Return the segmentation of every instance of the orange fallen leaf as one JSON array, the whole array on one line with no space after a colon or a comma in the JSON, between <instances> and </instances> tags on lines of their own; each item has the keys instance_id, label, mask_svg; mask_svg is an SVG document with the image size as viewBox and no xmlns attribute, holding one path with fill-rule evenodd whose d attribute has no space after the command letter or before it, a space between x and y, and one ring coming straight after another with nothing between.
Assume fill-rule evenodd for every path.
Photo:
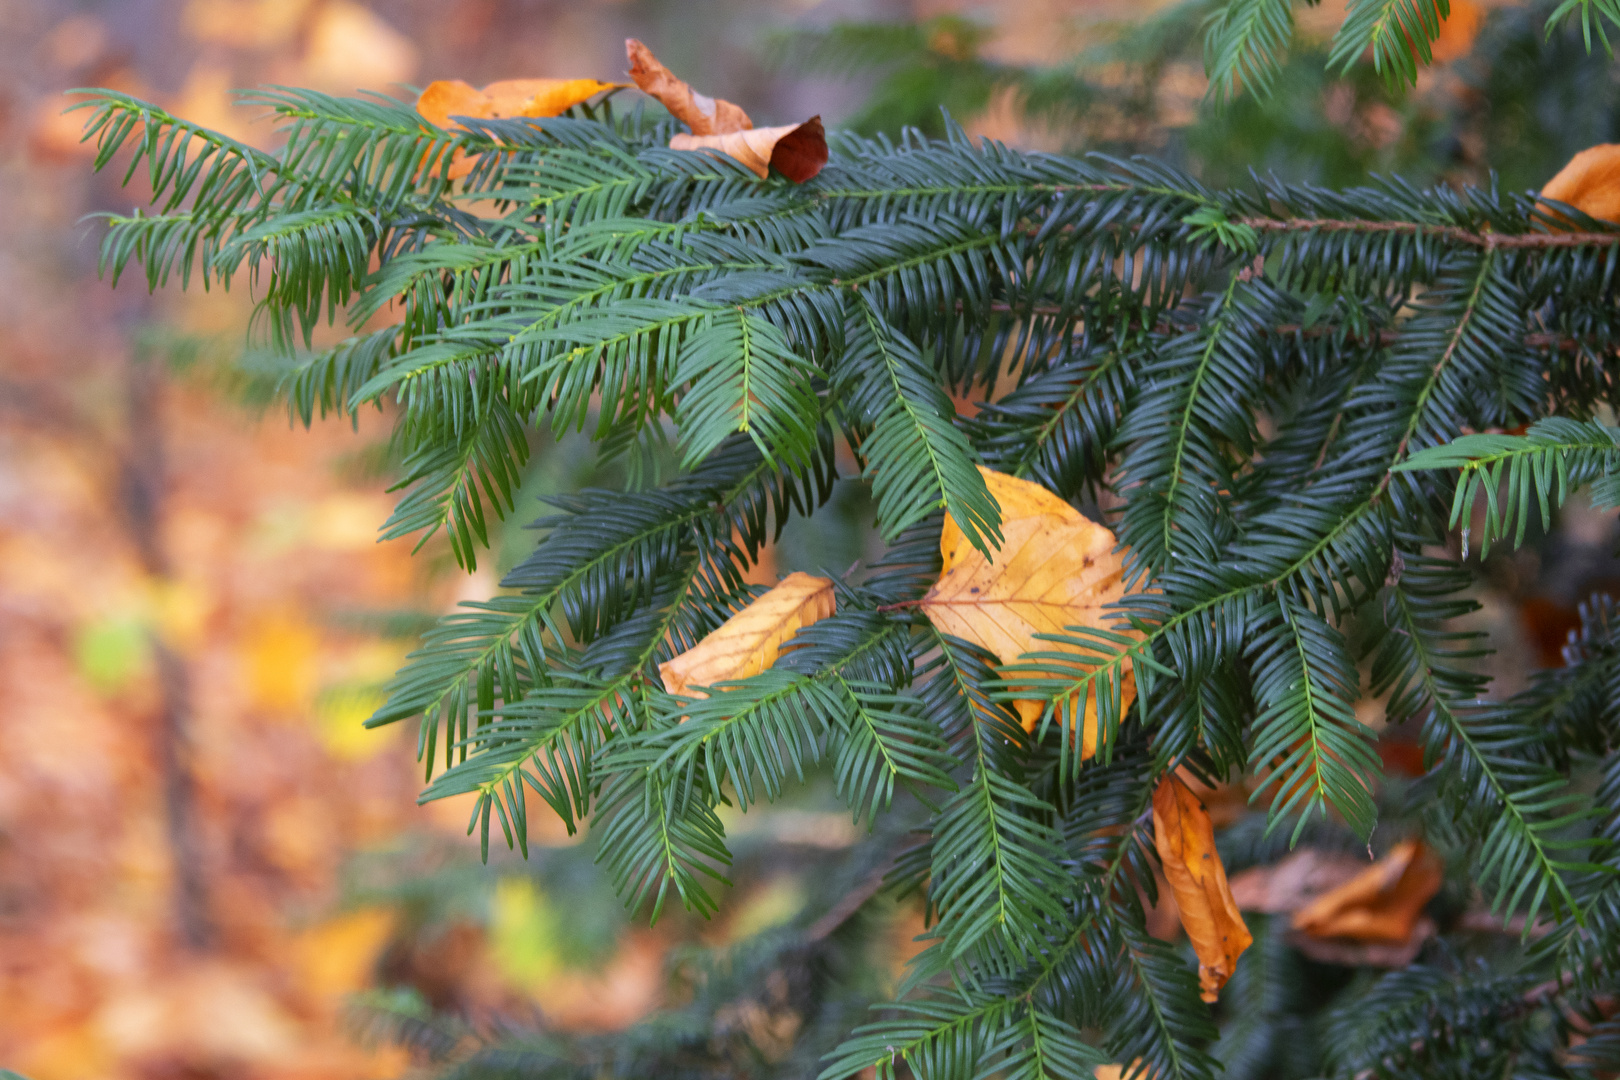
<instances>
[{"instance_id":1,"label":"orange fallen leaf","mask_svg":"<svg viewBox=\"0 0 1620 1080\"><path fill-rule=\"evenodd\" d=\"M555 116L603 91L626 85L589 79L518 79L494 82L479 90L460 80L438 80L426 87L418 97L417 112L430 123L445 130L460 130L464 126L450 118L456 116L484 119ZM469 158L458 150L450 171L450 179L456 179L469 173L477 161L477 155Z\"/></svg>"},{"instance_id":2,"label":"orange fallen leaf","mask_svg":"<svg viewBox=\"0 0 1620 1080\"><path fill-rule=\"evenodd\" d=\"M420 95L417 104L418 113L435 126L449 130L463 127L449 118L453 116L495 119L519 117L548 117L555 116L603 91L626 85L589 79L517 79L494 82L479 90L460 80L441 80L431 83Z\"/></svg>"},{"instance_id":3,"label":"orange fallen leaf","mask_svg":"<svg viewBox=\"0 0 1620 1080\"><path fill-rule=\"evenodd\" d=\"M1620 144L1600 144L1577 153L1564 168L1543 186L1540 193L1543 198L1561 202L1580 210L1594 218L1620 222Z\"/></svg>"},{"instance_id":4,"label":"orange fallen leaf","mask_svg":"<svg viewBox=\"0 0 1620 1080\"><path fill-rule=\"evenodd\" d=\"M717 150L738 161L763 179L772 167L794 183L801 183L815 176L827 162L829 156L821 118L817 116L801 124L747 130L708 136L679 134L670 139L670 148L678 150Z\"/></svg>"},{"instance_id":5,"label":"orange fallen leaf","mask_svg":"<svg viewBox=\"0 0 1620 1080\"><path fill-rule=\"evenodd\" d=\"M1425 906L1441 888L1442 875L1438 857L1422 842L1408 839L1346 883L1317 898L1294 914L1293 926L1316 938L1346 938L1363 942L1405 943L1411 936Z\"/></svg>"},{"instance_id":6,"label":"orange fallen leaf","mask_svg":"<svg viewBox=\"0 0 1620 1080\"><path fill-rule=\"evenodd\" d=\"M768 669L797 631L835 613L836 601L831 579L795 572L732 616L693 647L660 665L659 674L667 691L694 697L708 696L692 688L748 677Z\"/></svg>"},{"instance_id":7,"label":"orange fallen leaf","mask_svg":"<svg viewBox=\"0 0 1620 1080\"><path fill-rule=\"evenodd\" d=\"M1037 484L981 467L980 471L1001 508L1003 544L992 560L973 548L951 515L947 514L941 536L942 574L919 605L936 628L985 648L1007 665L1030 651L1067 651L1061 644L1036 639L1038 633L1062 633L1067 626L1114 629L1103 608L1125 596L1122 555L1116 552L1113 533L1083 516L1056 495ZM1099 732L1096 685L1087 692L1083 713L1081 758L1095 754ZM1026 731L1034 731L1047 706L1044 700L1020 699L1013 703ZM1120 670L1122 714L1136 697L1134 674L1127 659ZM1066 712L1070 725L1078 710L1077 695L1069 700Z\"/></svg>"},{"instance_id":8,"label":"orange fallen leaf","mask_svg":"<svg viewBox=\"0 0 1620 1080\"><path fill-rule=\"evenodd\" d=\"M1214 1003L1219 991L1234 971L1238 958L1253 941L1233 898L1216 846L1211 818L1195 793L1174 773L1166 774L1154 792L1152 811L1156 847L1168 882L1176 898L1183 925L1199 959L1199 975L1202 1000Z\"/></svg>"},{"instance_id":9,"label":"orange fallen leaf","mask_svg":"<svg viewBox=\"0 0 1620 1080\"><path fill-rule=\"evenodd\" d=\"M631 38L626 41L631 76L638 88L663 104L671 114L691 128L691 134L677 134L668 145L675 150L713 150L734 158L764 180L772 167L794 183L802 183L817 175L828 159L825 131L818 115L801 124L755 129L747 113L736 104L699 93L664 66L641 41Z\"/></svg>"}]
</instances>

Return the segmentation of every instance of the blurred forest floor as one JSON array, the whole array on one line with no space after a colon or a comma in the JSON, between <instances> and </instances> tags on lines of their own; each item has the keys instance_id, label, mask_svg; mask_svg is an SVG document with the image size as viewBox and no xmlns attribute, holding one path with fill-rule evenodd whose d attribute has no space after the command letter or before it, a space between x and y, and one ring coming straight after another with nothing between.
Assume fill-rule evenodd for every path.
<instances>
[{"instance_id":1,"label":"blurred forest floor","mask_svg":"<svg viewBox=\"0 0 1620 1080\"><path fill-rule=\"evenodd\" d=\"M459 803L418 808L414 731L360 729L418 632L457 600L493 594L493 572L463 579L438 547L412 559L409 542L374 542L389 509L386 424L318 423L311 432L290 428L279 406L259 413L213 376L205 354L240 346L252 291L149 295L138 279L112 290L95 276L96 230L85 214L139 204L141 190L94 176L61 92L78 84L118 87L262 146L275 134L230 104L230 90L275 81L343 93L435 78L620 73L626 33L673 36L735 68L733 93L761 76L744 65L748 18L733 36L683 34L673 5L571 5L478 1L363 5L343 0L120 0L110 4L2 1L0 5L0 199L0 631L0 1064L38 1080L187 1077L389 1077L408 1070L402 1050L366 1047L345 1019L348 996L367 987L406 987L426 1006L472 1017L544 1015L565 1025L620 1026L657 1004L670 929L624 936L610 893L595 938L563 923L519 866L481 875Z\"/></svg>"},{"instance_id":2,"label":"blurred forest floor","mask_svg":"<svg viewBox=\"0 0 1620 1080\"><path fill-rule=\"evenodd\" d=\"M762 124L823 110L832 121L857 107L866 89L841 77L786 77L761 65L763 35L795 20L928 18L970 6L926 0L615 2L431 0L0 0L0 524L0 1064L37 1080L394 1077L412 1069L406 1052L368 1042L349 1019L352 994L386 990L455 1016L590 1028L621 1027L663 1001L670 945L696 935L711 943L754 932L794 914L793 844L833 848L856 841L848 817L814 792L754 826L789 852L782 866L742 889L713 927L674 916L654 930L629 925L583 849L558 832L535 837L541 851L528 867L500 851L482 871L459 801L418 808L414 731L360 729L418 632L458 600L489 597L538 508L531 495L575 485L590 469L567 444L541 452L517 519L497 543L495 565L466 578L434 543L413 559L408 541L374 542L391 505L385 425L376 419L292 429L278 406L259 412L208 358L240 347L252 300L245 278L232 293L148 293L137 279L112 290L95 277L96 229L84 215L141 203L112 176L91 177L76 118L59 116L66 88L99 84L150 97L186 117L267 146L275 134L230 105L230 89L279 82L343 93L439 78L616 77L623 69L622 38L638 35L708 92L745 103ZM1555 661L1579 589L1530 587L1545 577L1532 552L1505 567L1491 624L1499 642ZM993 5L1003 30L988 49L1009 63L1050 63L1071 46L1055 26L1135 11L1124 4L1026 0ZM790 535L762 575L865 553L847 525L865 512L853 488L840 497L842 519ZM1595 559L1580 588L1606 575L1610 521L1567 512L1560 559ZM998 99L972 130L1039 144ZM896 912L892 936L897 971L920 927L915 912ZM1186 102L1203 93L1196 76L1177 83Z\"/></svg>"}]
</instances>

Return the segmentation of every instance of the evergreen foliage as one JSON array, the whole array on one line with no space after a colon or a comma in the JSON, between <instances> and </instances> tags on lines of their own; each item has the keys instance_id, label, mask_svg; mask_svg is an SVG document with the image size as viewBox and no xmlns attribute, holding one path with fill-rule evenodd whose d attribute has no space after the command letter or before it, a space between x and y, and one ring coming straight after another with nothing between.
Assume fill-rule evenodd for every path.
<instances>
[{"instance_id":1,"label":"evergreen foliage","mask_svg":"<svg viewBox=\"0 0 1620 1080\"><path fill-rule=\"evenodd\" d=\"M285 123L284 149L266 154L111 91L88 99L99 168L123 152L148 176L155 210L108 220L105 271L212 285L256 277L260 332L293 357L284 385L296 421L383 404L394 422L406 489L385 536L438 534L469 569L512 504L532 430L589 430L604 456L644 460L673 438L682 471L662 486L562 495L503 592L430 631L370 725L418 719L428 799L475 793L472 832L524 850L532 801L596 836L601 863L628 905L655 918L673 904L715 912L732 858L719 810L773 800L815 768L829 769L894 889L922 889L935 920L899 1001L862 1020L828 987L826 930L792 936L711 974L686 1014L586 1045L494 1050L458 1066L463 1075L762 1075L774 1068L942 1077L1073 1077L1114 1061L1134 1077L1596 1075L1615 1058L1613 1021L1598 1022L1620 960L1614 609L1594 600L1565 666L1505 702L1484 699L1480 640L1455 624L1475 606L1455 533L1513 538L1587 481L1612 505L1618 436L1597 420L1620 401L1612 376L1620 229L1498 188L1420 190L1395 180L1342 192L1269 180L1218 190L1160 163L1022 153L964 137L845 138L813 182L761 181L726 158L667 150L671 124L602 107L544 121L469 121L465 132L431 129L405 102L281 90L255 96ZM1377 847L1418 828L1525 933L1481 944L1459 930L1407 968L1335 988L1320 1054L1304 1039L1303 977L1278 928L1262 929L1217 1014L1200 1002L1195 966L1147 931L1156 860L1148 811L1155 781L1178 765L1218 781L1253 776L1268 822L1258 835L1228 835L1232 865L1267 861L1303 835ZM1109 518L1140 590L1117 606L1117 633L1071 630L1070 648L998 674L987 655L932 628L914 604L937 574L942 510L984 551L997 547L999 512L975 465L1033 479ZM870 482L888 555L837 580L838 607L774 668L699 702L665 693L655 671L758 593L740 574L790 518L824 505L840 475ZM792 1060L718 1056L707 1033L734 983L785 966L806 975L809 1026ZM1053 714L1076 692L1100 698L1104 747L1082 764L1055 722L1026 735L1006 703L1034 686ZM1428 772L1410 791L1381 777L1377 738L1354 709L1367 691L1386 695L1391 723L1420 728ZM1284 11L1253 5L1223 15L1221 56L1263 80L1250 27L1280 27ZM356 336L313 351L315 325L343 314ZM481 158L463 186L447 178L456 151ZM1124 658L1131 659L1139 696L1121 708Z\"/></svg>"},{"instance_id":2,"label":"evergreen foliage","mask_svg":"<svg viewBox=\"0 0 1620 1080\"><path fill-rule=\"evenodd\" d=\"M995 107L993 123L1005 123L1007 105L1041 143L1120 155L1146 154L1189 170L1210 185L1242 184L1252 169L1334 187L1363 183L1369 173L1397 173L1415 183L1480 182L1495 174L1509 188L1541 183L1581 149L1620 139L1620 90L1609 55L1584 39L1578 19L1563 18L1551 0L1487 7L1467 55L1439 67L1420 86L1391 85L1369 63L1330 68L1331 42L1317 42L1294 25L1294 5L1185 0L1117 24L1085 20L1074 55L1050 64L1013 64L997 57L986 27L944 15L916 23L838 23L821 30L797 29L780 37L779 62L802 71L871 79L870 97L846 125L864 135L914 126L934 137L944 137L943 109L966 125ZM1215 96L1188 101L1187 68L1207 66ZM1257 52L1253 34L1239 34L1253 19L1280 44Z\"/></svg>"}]
</instances>

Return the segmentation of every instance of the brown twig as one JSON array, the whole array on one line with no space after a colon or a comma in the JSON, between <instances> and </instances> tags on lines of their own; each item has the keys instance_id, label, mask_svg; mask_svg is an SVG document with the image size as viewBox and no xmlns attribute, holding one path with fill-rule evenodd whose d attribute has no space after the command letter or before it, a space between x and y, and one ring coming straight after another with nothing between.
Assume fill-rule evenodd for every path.
<instances>
[{"instance_id":1,"label":"brown twig","mask_svg":"<svg viewBox=\"0 0 1620 1080\"><path fill-rule=\"evenodd\" d=\"M1608 246L1620 244L1620 233L1585 233L1581 232L1504 234L1490 231L1475 231L1456 226L1438 226L1415 222L1354 219L1317 219L1248 217L1239 219L1234 223L1262 232L1350 232L1389 233L1440 238L1490 251L1500 248L1519 248L1538 249L1589 246Z\"/></svg>"},{"instance_id":2,"label":"brown twig","mask_svg":"<svg viewBox=\"0 0 1620 1080\"><path fill-rule=\"evenodd\" d=\"M1578 338L1546 332L1528 332L1522 342L1530 348L1553 348L1563 352L1574 352L1594 343ZM1043 316L1056 316L1064 311L1059 305L1017 305L1002 301L991 301L985 308L990 312L1007 314ZM1336 332L1334 326L1318 326L1306 327L1300 324L1285 323L1270 328L1271 333L1283 336L1297 335L1309 338L1326 337ZM1399 341L1402 335L1398 329L1384 328L1367 335L1351 334L1347 338L1352 344L1388 346ZM1199 329L1198 324L1179 324L1160 321L1153 330L1160 334L1189 333ZM957 309L962 310L962 304L958 302Z\"/></svg>"}]
</instances>

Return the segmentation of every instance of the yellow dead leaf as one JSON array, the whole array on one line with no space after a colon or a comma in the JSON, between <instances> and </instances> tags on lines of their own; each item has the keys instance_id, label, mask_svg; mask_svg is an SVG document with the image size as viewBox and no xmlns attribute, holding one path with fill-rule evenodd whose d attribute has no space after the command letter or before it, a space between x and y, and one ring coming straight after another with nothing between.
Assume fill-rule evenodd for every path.
<instances>
[{"instance_id":1,"label":"yellow dead leaf","mask_svg":"<svg viewBox=\"0 0 1620 1080\"><path fill-rule=\"evenodd\" d=\"M460 80L440 80L432 83L418 96L417 111L428 122L442 129L455 130L463 127L450 117L461 116L481 119L536 118L556 116L599 93L626 84L601 82L594 79L519 79L494 82L479 90ZM457 179L471 172L478 159L457 151L449 172L450 179Z\"/></svg>"},{"instance_id":2,"label":"yellow dead leaf","mask_svg":"<svg viewBox=\"0 0 1620 1080\"><path fill-rule=\"evenodd\" d=\"M798 630L834 613L836 604L831 579L795 572L730 618L691 649L660 665L659 673L667 691L694 697L707 696L693 687L710 686L718 682L746 678L768 669Z\"/></svg>"},{"instance_id":3,"label":"yellow dead leaf","mask_svg":"<svg viewBox=\"0 0 1620 1080\"><path fill-rule=\"evenodd\" d=\"M680 134L670 139L670 148L678 150L717 150L737 160L763 179L772 167L794 183L801 183L815 176L828 161L828 152L821 118L817 116L801 124L739 131L726 134L704 136Z\"/></svg>"},{"instance_id":4,"label":"yellow dead leaf","mask_svg":"<svg viewBox=\"0 0 1620 1080\"><path fill-rule=\"evenodd\" d=\"M629 74L639 89L658 100L679 120L687 124L696 136L721 135L750 129L754 126L745 111L731 102L715 99L696 92L690 85L674 76L639 39L626 39L626 46L630 67Z\"/></svg>"},{"instance_id":5,"label":"yellow dead leaf","mask_svg":"<svg viewBox=\"0 0 1620 1080\"><path fill-rule=\"evenodd\" d=\"M1442 876L1439 860L1428 847L1415 839L1403 842L1351 880L1313 900L1294 915L1293 926L1316 938L1347 938L1362 942L1404 943L1411 937L1425 906L1441 888Z\"/></svg>"},{"instance_id":6,"label":"yellow dead leaf","mask_svg":"<svg viewBox=\"0 0 1620 1080\"><path fill-rule=\"evenodd\" d=\"M449 130L462 127L449 118L459 116L486 119L555 116L603 91L624 85L589 79L519 79L494 82L479 90L460 80L442 80L431 83L420 95L417 104L418 113L435 126Z\"/></svg>"},{"instance_id":7,"label":"yellow dead leaf","mask_svg":"<svg viewBox=\"0 0 1620 1080\"><path fill-rule=\"evenodd\" d=\"M453 116L484 117L489 106L487 95L462 80L436 80L428 85L419 95L416 107L419 114L434 126L448 130L460 128L459 124L449 119Z\"/></svg>"},{"instance_id":8,"label":"yellow dead leaf","mask_svg":"<svg viewBox=\"0 0 1620 1080\"><path fill-rule=\"evenodd\" d=\"M1115 538L1109 530L1089 520L1042 486L981 467L980 471L1001 508L1004 542L992 561L973 547L948 513L941 536L942 575L920 604L935 628L982 646L1007 665L1030 651L1066 651L1058 643L1036 640L1037 633L1062 633L1066 627L1113 628L1103 608L1125 596L1122 555L1115 552ZM1097 696L1094 687L1085 700L1081 758L1094 755L1098 737ZM1033 732L1043 713L1045 701L1019 700L1013 702L1026 730ZM1135 698L1134 674L1127 659L1121 668L1121 709L1128 709ZM1071 698L1067 712L1071 725L1080 703Z\"/></svg>"},{"instance_id":9,"label":"yellow dead leaf","mask_svg":"<svg viewBox=\"0 0 1620 1080\"><path fill-rule=\"evenodd\" d=\"M713 150L732 157L764 180L772 167L794 183L801 183L815 176L829 159L824 130L819 115L799 124L756 129L745 111L733 103L703 95L675 76L637 39L626 39L631 76L638 88L664 105L673 115L691 128L691 134L680 134L670 140L672 150Z\"/></svg>"},{"instance_id":10,"label":"yellow dead leaf","mask_svg":"<svg viewBox=\"0 0 1620 1080\"><path fill-rule=\"evenodd\" d=\"M1215 1002L1219 991L1234 971L1238 958L1253 941L1233 898L1214 840L1213 824L1205 807L1194 792L1173 772L1163 778L1154 793L1152 812L1156 847L1168 882L1176 898L1181 920L1198 957L1201 995L1205 1002Z\"/></svg>"},{"instance_id":11,"label":"yellow dead leaf","mask_svg":"<svg viewBox=\"0 0 1620 1080\"><path fill-rule=\"evenodd\" d=\"M1577 153L1565 167L1540 190L1541 197L1568 204L1595 218L1620 222L1620 144L1600 144Z\"/></svg>"}]
</instances>

